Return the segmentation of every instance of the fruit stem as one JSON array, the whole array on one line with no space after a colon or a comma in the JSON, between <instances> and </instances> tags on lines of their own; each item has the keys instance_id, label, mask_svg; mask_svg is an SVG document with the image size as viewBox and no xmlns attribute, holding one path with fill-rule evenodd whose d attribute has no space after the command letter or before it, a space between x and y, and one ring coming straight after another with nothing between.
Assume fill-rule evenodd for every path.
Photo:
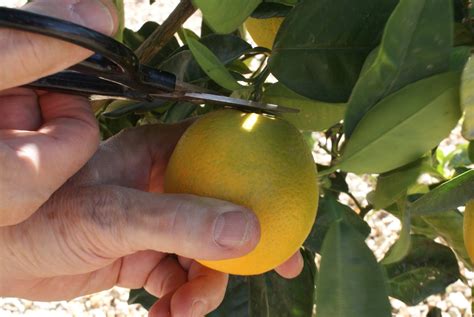
<instances>
[{"instance_id":1,"label":"fruit stem","mask_svg":"<svg viewBox=\"0 0 474 317\"><path fill-rule=\"evenodd\" d=\"M181 0L172 13L168 17L135 51L141 62L145 64L151 61L153 58L169 41L184 23L196 10L190 0Z\"/></svg>"}]
</instances>

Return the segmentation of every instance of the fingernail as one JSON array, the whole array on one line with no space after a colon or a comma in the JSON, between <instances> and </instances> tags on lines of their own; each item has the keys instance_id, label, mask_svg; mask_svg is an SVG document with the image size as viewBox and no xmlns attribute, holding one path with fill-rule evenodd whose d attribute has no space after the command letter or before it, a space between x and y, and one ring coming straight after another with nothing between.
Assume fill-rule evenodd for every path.
<instances>
[{"instance_id":1,"label":"fingernail","mask_svg":"<svg viewBox=\"0 0 474 317\"><path fill-rule=\"evenodd\" d=\"M77 15L78 18L83 25L109 35L113 33L114 29L115 29L113 16L110 8L105 5L102 1L98 0L80 0L70 5L69 9L71 13Z\"/></svg>"},{"instance_id":2,"label":"fingernail","mask_svg":"<svg viewBox=\"0 0 474 317\"><path fill-rule=\"evenodd\" d=\"M230 211L222 214L217 218L214 229L214 238L217 244L224 247L237 247L241 245L248 240L250 235L249 233L251 230L255 221L250 213L246 212L236 211Z\"/></svg>"},{"instance_id":3,"label":"fingernail","mask_svg":"<svg viewBox=\"0 0 474 317\"><path fill-rule=\"evenodd\" d=\"M192 306L192 317L203 317L205 314L205 303L199 300L195 302L194 302Z\"/></svg>"}]
</instances>

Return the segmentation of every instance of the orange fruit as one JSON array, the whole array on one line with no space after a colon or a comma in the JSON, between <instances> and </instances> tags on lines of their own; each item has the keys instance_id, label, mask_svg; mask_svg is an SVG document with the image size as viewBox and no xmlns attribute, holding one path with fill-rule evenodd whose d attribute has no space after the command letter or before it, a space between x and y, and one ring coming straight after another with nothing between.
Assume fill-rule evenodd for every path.
<instances>
[{"instance_id":1,"label":"orange fruit","mask_svg":"<svg viewBox=\"0 0 474 317\"><path fill-rule=\"evenodd\" d=\"M464 213L464 223L463 227L464 237L464 243L467 250L469 257L474 265L474 200L470 200L466 205Z\"/></svg>"},{"instance_id":2,"label":"orange fruit","mask_svg":"<svg viewBox=\"0 0 474 317\"><path fill-rule=\"evenodd\" d=\"M285 120L265 115L253 113L245 113L235 110L226 109L210 113L200 118L183 134L170 159L165 175L165 193L186 193L226 200L252 209L260 221L261 238L255 249L242 257L217 261L199 260L203 265L222 272L241 275L251 275L263 273L277 267L293 255L300 247L310 232L316 216L318 201L317 171L310 149L299 131Z\"/></svg>"},{"instance_id":3,"label":"orange fruit","mask_svg":"<svg viewBox=\"0 0 474 317\"><path fill-rule=\"evenodd\" d=\"M285 17L278 17L262 19L253 18L249 17L244 24L248 32L257 45L271 49L273 45L276 35Z\"/></svg>"}]
</instances>

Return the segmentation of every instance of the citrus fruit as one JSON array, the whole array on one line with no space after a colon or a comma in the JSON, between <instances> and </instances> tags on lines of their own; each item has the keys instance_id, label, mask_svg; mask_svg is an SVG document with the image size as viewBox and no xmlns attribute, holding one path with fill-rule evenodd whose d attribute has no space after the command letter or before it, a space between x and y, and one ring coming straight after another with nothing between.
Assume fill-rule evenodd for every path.
<instances>
[{"instance_id":1,"label":"citrus fruit","mask_svg":"<svg viewBox=\"0 0 474 317\"><path fill-rule=\"evenodd\" d=\"M241 112L237 110L224 109L210 113L200 118L190 126L180 139L170 159L165 175L165 193L186 193L226 200L253 209L260 223L261 238L256 248L246 255L238 258L214 261L200 260L203 265L222 272L241 275L251 275L263 273L280 265L297 251L308 235L315 220L318 202L317 170L310 150L299 131L293 126L284 120L260 114Z\"/></svg>"},{"instance_id":2,"label":"citrus fruit","mask_svg":"<svg viewBox=\"0 0 474 317\"><path fill-rule=\"evenodd\" d=\"M464 243L472 263L474 264L474 200L470 200L466 205L464 213Z\"/></svg>"},{"instance_id":3,"label":"citrus fruit","mask_svg":"<svg viewBox=\"0 0 474 317\"><path fill-rule=\"evenodd\" d=\"M284 18L282 17L278 17L263 19L259 19L250 17L245 21L245 26L248 32L257 45L271 49L273 45L276 35L279 29Z\"/></svg>"}]
</instances>

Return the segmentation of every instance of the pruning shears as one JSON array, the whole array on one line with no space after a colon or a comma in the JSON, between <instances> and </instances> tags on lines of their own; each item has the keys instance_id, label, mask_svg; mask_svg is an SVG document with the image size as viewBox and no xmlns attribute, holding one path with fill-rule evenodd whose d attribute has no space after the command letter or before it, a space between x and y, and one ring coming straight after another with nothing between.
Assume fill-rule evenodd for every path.
<instances>
[{"instance_id":1,"label":"pruning shears","mask_svg":"<svg viewBox=\"0 0 474 317\"><path fill-rule=\"evenodd\" d=\"M238 108L242 110L269 113L273 114L297 112L300 110L276 105L229 97L210 91L201 87L179 81L174 74L141 64L134 52L125 45L112 38L91 29L63 20L17 9L0 7L0 26L45 35L71 43L93 51L94 55L83 61L65 70L30 83L26 86L37 89L95 97L118 98L142 101L166 100L177 101L186 101L198 104L212 103Z\"/></svg>"}]
</instances>

